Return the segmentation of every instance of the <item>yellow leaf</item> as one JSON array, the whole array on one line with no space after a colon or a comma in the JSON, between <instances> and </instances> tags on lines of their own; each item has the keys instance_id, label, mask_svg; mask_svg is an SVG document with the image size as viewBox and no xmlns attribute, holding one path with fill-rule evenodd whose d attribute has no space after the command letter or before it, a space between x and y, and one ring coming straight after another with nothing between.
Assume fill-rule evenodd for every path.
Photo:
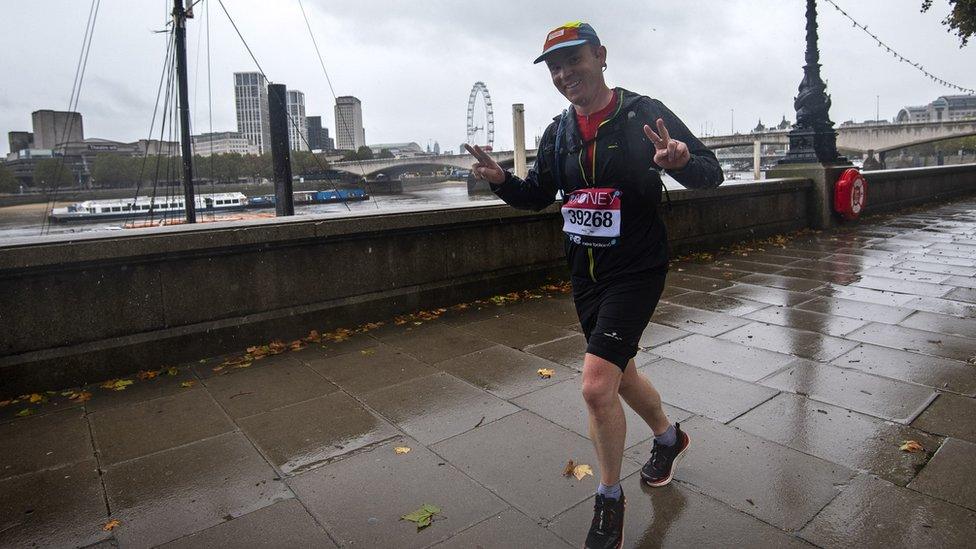
<instances>
[{"instance_id":1,"label":"yellow leaf","mask_svg":"<svg viewBox=\"0 0 976 549\"><path fill-rule=\"evenodd\" d=\"M912 440L907 440L902 442L902 444L899 449L905 452L917 453L925 451L924 447L916 441Z\"/></svg>"},{"instance_id":2,"label":"yellow leaf","mask_svg":"<svg viewBox=\"0 0 976 549\"><path fill-rule=\"evenodd\" d=\"M196 382L192 380L188 380L181 383L180 386L182 388L190 388L194 386Z\"/></svg>"},{"instance_id":3,"label":"yellow leaf","mask_svg":"<svg viewBox=\"0 0 976 549\"><path fill-rule=\"evenodd\" d=\"M411 448L407 447L395 447L394 449L396 454L398 455L405 454L411 451Z\"/></svg>"},{"instance_id":4,"label":"yellow leaf","mask_svg":"<svg viewBox=\"0 0 976 549\"><path fill-rule=\"evenodd\" d=\"M362 355L367 356L375 354L375 349L365 349L360 351Z\"/></svg>"},{"instance_id":5,"label":"yellow leaf","mask_svg":"<svg viewBox=\"0 0 976 549\"><path fill-rule=\"evenodd\" d=\"M92 393L85 391L81 391L76 393L72 393L69 397L69 401L70 400L81 403L86 402L91 399Z\"/></svg>"},{"instance_id":6,"label":"yellow leaf","mask_svg":"<svg viewBox=\"0 0 976 549\"><path fill-rule=\"evenodd\" d=\"M138 373L138 378L141 380L150 380L156 378L158 375L160 371L152 370L147 371L143 370Z\"/></svg>"},{"instance_id":7,"label":"yellow leaf","mask_svg":"<svg viewBox=\"0 0 976 549\"><path fill-rule=\"evenodd\" d=\"M579 464L574 467L573 472L573 476L580 482L586 475L593 476L593 472L590 466L585 464Z\"/></svg>"},{"instance_id":8,"label":"yellow leaf","mask_svg":"<svg viewBox=\"0 0 976 549\"><path fill-rule=\"evenodd\" d=\"M133 380L124 379L116 381L112 390L119 391L125 390L129 386L133 384Z\"/></svg>"},{"instance_id":9,"label":"yellow leaf","mask_svg":"<svg viewBox=\"0 0 976 549\"><path fill-rule=\"evenodd\" d=\"M571 459L567 461L567 462L563 470L562 475L567 477L573 474L575 466L575 462Z\"/></svg>"},{"instance_id":10,"label":"yellow leaf","mask_svg":"<svg viewBox=\"0 0 976 549\"><path fill-rule=\"evenodd\" d=\"M103 527L104 532L105 531L111 531L115 528L121 525L120 520L114 519L105 524Z\"/></svg>"},{"instance_id":11,"label":"yellow leaf","mask_svg":"<svg viewBox=\"0 0 976 549\"><path fill-rule=\"evenodd\" d=\"M37 393L30 394L29 401L29 402L33 404L41 402L44 402L48 399L45 396Z\"/></svg>"},{"instance_id":12,"label":"yellow leaf","mask_svg":"<svg viewBox=\"0 0 976 549\"><path fill-rule=\"evenodd\" d=\"M537 372L541 378L548 379L552 377L555 373L554 369L544 368L540 368Z\"/></svg>"},{"instance_id":13,"label":"yellow leaf","mask_svg":"<svg viewBox=\"0 0 976 549\"><path fill-rule=\"evenodd\" d=\"M175 367L171 367L167 369L167 375L172 376L177 376L179 373L179 369Z\"/></svg>"},{"instance_id":14,"label":"yellow leaf","mask_svg":"<svg viewBox=\"0 0 976 549\"><path fill-rule=\"evenodd\" d=\"M25 417L33 414L34 413L33 409L27 408L21 410L15 414L18 417Z\"/></svg>"}]
</instances>

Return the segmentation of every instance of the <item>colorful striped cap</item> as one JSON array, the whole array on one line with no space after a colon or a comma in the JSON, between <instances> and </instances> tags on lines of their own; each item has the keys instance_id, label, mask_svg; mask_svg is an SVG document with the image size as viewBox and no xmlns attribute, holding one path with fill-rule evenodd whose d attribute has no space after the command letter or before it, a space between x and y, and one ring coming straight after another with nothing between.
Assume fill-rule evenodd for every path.
<instances>
[{"instance_id":1,"label":"colorful striped cap","mask_svg":"<svg viewBox=\"0 0 976 549\"><path fill-rule=\"evenodd\" d=\"M557 49L580 45L588 42L599 47L601 43L594 29L587 23L577 21L564 24L550 31L547 35L542 54L533 62L536 64L542 62L548 54Z\"/></svg>"}]
</instances>

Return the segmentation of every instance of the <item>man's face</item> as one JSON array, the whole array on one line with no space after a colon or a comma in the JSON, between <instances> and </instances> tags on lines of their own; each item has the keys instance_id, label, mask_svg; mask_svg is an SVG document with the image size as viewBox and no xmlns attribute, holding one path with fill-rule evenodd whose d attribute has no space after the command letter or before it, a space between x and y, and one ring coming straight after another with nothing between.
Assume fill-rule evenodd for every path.
<instances>
[{"instance_id":1,"label":"man's face","mask_svg":"<svg viewBox=\"0 0 976 549\"><path fill-rule=\"evenodd\" d=\"M556 50L549 54L545 60L555 87L563 95L574 105L586 105L597 96L604 86L602 68L605 61L606 51L602 46L598 48L588 44Z\"/></svg>"}]
</instances>

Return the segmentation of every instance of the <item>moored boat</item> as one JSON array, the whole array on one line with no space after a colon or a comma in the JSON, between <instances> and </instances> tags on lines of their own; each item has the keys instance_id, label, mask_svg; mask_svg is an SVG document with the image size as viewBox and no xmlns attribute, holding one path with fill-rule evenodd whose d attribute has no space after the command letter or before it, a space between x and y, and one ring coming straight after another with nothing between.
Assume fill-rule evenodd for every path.
<instances>
[{"instance_id":1,"label":"moored boat","mask_svg":"<svg viewBox=\"0 0 976 549\"><path fill-rule=\"evenodd\" d=\"M177 216L185 214L185 202L183 197L143 197L134 198L88 200L60 208L54 208L49 216L52 221L60 222L69 221L88 221L106 219L128 219L148 217ZM195 196L196 212L213 212L234 211L244 209L247 204L247 198L242 192L203 194Z\"/></svg>"}]
</instances>

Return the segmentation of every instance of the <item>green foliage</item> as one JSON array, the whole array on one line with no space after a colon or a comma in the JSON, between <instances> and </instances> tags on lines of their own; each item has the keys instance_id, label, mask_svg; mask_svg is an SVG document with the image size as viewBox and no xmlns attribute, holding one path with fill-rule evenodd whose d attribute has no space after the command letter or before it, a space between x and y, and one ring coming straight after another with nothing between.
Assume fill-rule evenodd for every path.
<instances>
[{"instance_id":1,"label":"green foliage","mask_svg":"<svg viewBox=\"0 0 976 549\"><path fill-rule=\"evenodd\" d=\"M357 154L360 160L372 160L374 157L372 149L367 146L362 146L357 150Z\"/></svg>"},{"instance_id":2,"label":"green foliage","mask_svg":"<svg viewBox=\"0 0 976 549\"><path fill-rule=\"evenodd\" d=\"M948 32L955 32L960 38L960 47L966 46L970 37L976 34L976 0L948 0L951 6L951 10L942 23L948 27ZM923 0L921 11L924 12L928 11L932 5L932 0Z\"/></svg>"},{"instance_id":3,"label":"green foliage","mask_svg":"<svg viewBox=\"0 0 976 549\"><path fill-rule=\"evenodd\" d=\"M51 188L57 186L62 187L74 185L75 177L71 170L59 159L53 158L41 159L35 166L33 174L33 183L35 187Z\"/></svg>"},{"instance_id":4,"label":"green foliage","mask_svg":"<svg viewBox=\"0 0 976 549\"><path fill-rule=\"evenodd\" d=\"M138 159L111 154L98 154L95 159L91 172L93 183L100 186L127 187L135 184L139 175L140 165L133 161Z\"/></svg>"},{"instance_id":5,"label":"green foliage","mask_svg":"<svg viewBox=\"0 0 976 549\"><path fill-rule=\"evenodd\" d=\"M20 185L20 183L11 171L0 163L0 192L9 193L18 192Z\"/></svg>"},{"instance_id":6,"label":"green foliage","mask_svg":"<svg viewBox=\"0 0 976 549\"><path fill-rule=\"evenodd\" d=\"M395 158L395 157L392 152L387 149L383 148L377 156L378 159L391 159Z\"/></svg>"}]
</instances>

